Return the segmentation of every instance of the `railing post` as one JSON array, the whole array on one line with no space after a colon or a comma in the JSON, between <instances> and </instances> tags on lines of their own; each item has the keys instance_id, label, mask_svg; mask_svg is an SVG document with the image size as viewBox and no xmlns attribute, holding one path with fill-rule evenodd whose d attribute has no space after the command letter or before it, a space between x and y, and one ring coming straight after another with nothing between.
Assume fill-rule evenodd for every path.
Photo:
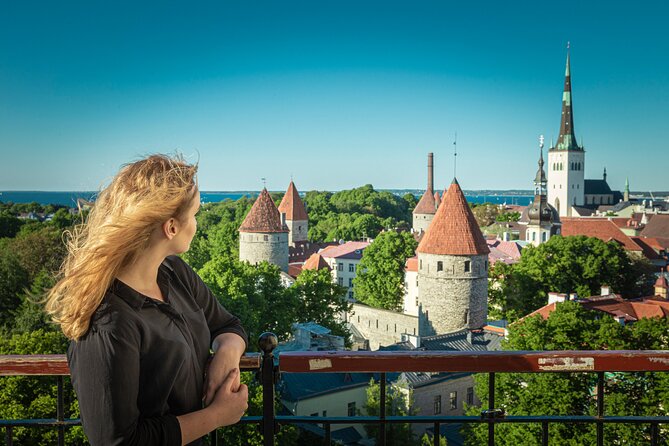
<instances>
[{"instance_id":1,"label":"railing post","mask_svg":"<svg viewBox=\"0 0 669 446\"><path fill-rule=\"evenodd\" d=\"M13 446L13 431L12 426L6 426L6 431L5 442L6 446Z\"/></svg>"},{"instance_id":2,"label":"railing post","mask_svg":"<svg viewBox=\"0 0 669 446\"><path fill-rule=\"evenodd\" d=\"M275 381L274 358L273 352L278 344L278 338L272 333L266 332L260 336L258 345L263 353L262 357L261 376L261 382L263 389L263 418L261 424L264 446L275 446L275 435L278 431L276 421L274 402L274 389Z\"/></svg>"},{"instance_id":3,"label":"railing post","mask_svg":"<svg viewBox=\"0 0 669 446\"><path fill-rule=\"evenodd\" d=\"M379 435L380 445L385 446L386 444L386 373L380 373L380 397L379 406L380 424Z\"/></svg>"},{"instance_id":4,"label":"railing post","mask_svg":"<svg viewBox=\"0 0 669 446\"><path fill-rule=\"evenodd\" d=\"M603 427L603 422L601 421L604 415L604 372L597 372L597 415L599 419L596 424L597 434L597 446L603 446L604 442Z\"/></svg>"},{"instance_id":5,"label":"railing post","mask_svg":"<svg viewBox=\"0 0 669 446\"><path fill-rule=\"evenodd\" d=\"M488 375L489 393L489 411L493 411L495 408L495 373L490 371ZM495 446L495 424L491 419L488 424L488 446Z\"/></svg>"},{"instance_id":6,"label":"railing post","mask_svg":"<svg viewBox=\"0 0 669 446\"><path fill-rule=\"evenodd\" d=\"M57 421L60 423L58 427L58 446L64 446L64 405L63 376L57 376Z\"/></svg>"}]
</instances>

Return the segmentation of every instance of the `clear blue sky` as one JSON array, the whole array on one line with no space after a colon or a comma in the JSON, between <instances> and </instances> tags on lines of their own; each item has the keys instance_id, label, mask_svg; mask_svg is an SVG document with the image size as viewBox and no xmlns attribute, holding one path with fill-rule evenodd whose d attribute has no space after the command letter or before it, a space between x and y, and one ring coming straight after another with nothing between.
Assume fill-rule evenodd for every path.
<instances>
[{"instance_id":1,"label":"clear blue sky","mask_svg":"<svg viewBox=\"0 0 669 446\"><path fill-rule=\"evenodd\" d=\"M369 182L378 188L424 188L427 152L434 151L436 185L445 186L453 177L452 146L455 131L458 136L458 177L463 188L530 189L536 170L538 134L545 134L547 143L558 134L567 40L571 41L573 97L576 137L586 145L586 178L599 178L605 165L611 186L621 190L627 176L633 190L667 189L669 98L669 8L666 2L571 1L549 2L464 2L308 0L184 2L0 1L0 190L97 190L122 164L147 153L179 150L199 163L202 190L258 190L264 176L270 189L285 189L292 174L299 190L352 188Z\"/></svg>"}]
</instances>

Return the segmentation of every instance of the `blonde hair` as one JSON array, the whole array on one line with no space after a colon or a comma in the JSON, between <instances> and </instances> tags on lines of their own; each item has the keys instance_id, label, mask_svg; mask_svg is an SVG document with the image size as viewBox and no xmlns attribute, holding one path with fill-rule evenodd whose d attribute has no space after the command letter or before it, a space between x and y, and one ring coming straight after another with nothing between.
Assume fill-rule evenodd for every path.
<instances>
[{"instance_id":1,"label":"blonde hair","mask_svg":"<svg viewBox=\"0 0 669 446\"><path fill-rule=\"evenodd\" d=\"M179 154L173 157L157 154L123 166L110 185L100 192L86 221L71 232L66 232L68 254L61 267L59 281L49 292L46 298L46 311L60 327L67 338L76 340L83 336L88 330L92 316L100 304L108 288L122 267L132 264L138 254L148 246L152 232L172 217L180 218L189 207L197 191L196 177L197 165L187 164Z\"/></svg>"}]
</instances>

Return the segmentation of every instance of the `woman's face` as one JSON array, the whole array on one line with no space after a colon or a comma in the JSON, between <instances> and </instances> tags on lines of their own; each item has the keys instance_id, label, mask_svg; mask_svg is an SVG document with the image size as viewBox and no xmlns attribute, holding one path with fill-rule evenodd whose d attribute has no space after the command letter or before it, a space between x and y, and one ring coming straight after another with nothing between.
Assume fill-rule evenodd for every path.
<instances>
[{"instance_id":1,"label":"woman's face","mask_svg":"<svg viewBox=\"0 0 669 446\"><path fill-rule=\"evenodd\" d=\"M189 249L192 240L195 234L197 227L196 214L198 213L200 206L200 194L198 190L192 200L191 204L184 214L179 220L180 225L180 229L177 235L174 239L176 245L175 247L178 254L185 252Z\"/></svg>"}]
</instances>

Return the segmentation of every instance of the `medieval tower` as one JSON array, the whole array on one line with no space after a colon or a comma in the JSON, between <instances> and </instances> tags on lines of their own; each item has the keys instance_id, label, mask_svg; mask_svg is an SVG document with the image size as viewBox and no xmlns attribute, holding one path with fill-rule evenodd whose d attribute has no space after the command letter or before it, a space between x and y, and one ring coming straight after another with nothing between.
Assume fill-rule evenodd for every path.
<instances>
[{"instance_id":1,"label":"medieval tower","mask_svg":"<svg viewBox=\"0 0 669 446\"><path fill-rule=\"evenodd\" d=\"M585 153L584 148L578 146L574 131L572 107L572 98L570 74L570 59L568 50L566 63L565 80L562 102L562 110L560 130L557 142L548 152L548 186L547 195L548 203L555 207L561 217L572 215L572 206L584 206L585 182L584 178L585 160Z\"/></svg>"},{"instance_id":2,"label":"medieval tower","mask_svg":"<svg viewBox=\"0 0 669 446\"><path fill-rule=\"evenodd\" d=\"M290 246L294 246L298 243L307 241L308 227L308 217L306 209L292 180L278 208L289 230L288 242Z\"/></svg>"},{"instance_id":3,"label":"medieval tower","mask_svg":"<svg viewBox=\"0 0 669 446\"><path fill-rule=\"evenodd\" d=\"M239 257L241 261L246 261L252 264L257 264L264 261L277 265L284 272L288 272L288 237L289 231L277 208L265 187L256 200L239 229L239 240L240 244Z\"/></svg>"},{"instance_id":4,"label":"medieval tower","mask_svg":"<svg viewBox=\"0 0 669 446\"><path fill-rule=\"evenodd\" d=\"M435 215L437 206L435 199L435 194L433 186L433 153L429 152L428 155L428 180L427 189L417 204L413 211L413 230L418 233L427 231L430 224Z\"/></svg>"},{"instance_id":5,"label":"medieval tower","mask_svg":"<svg viewBox=\"0 0 669 446\"><path fill-rule=\"evenodd\" d=\"M485 326L487 318L488 259L489 249L463 193L455 178L442 198L441 203L427 231L424 235L417 249L418 265L418 288L419 304L421 308L420 337L451 332L463 329L476 329Z\"/></svg>"}]
</instances>

